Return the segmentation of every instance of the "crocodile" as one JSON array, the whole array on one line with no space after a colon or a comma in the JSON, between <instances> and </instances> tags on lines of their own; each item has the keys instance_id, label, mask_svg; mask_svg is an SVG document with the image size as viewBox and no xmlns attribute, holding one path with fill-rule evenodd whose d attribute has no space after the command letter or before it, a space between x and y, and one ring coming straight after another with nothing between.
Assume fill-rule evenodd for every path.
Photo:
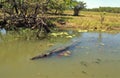
<instances>
[{"instance_id":1,"label":"crocodile","mask_svg":"<svg viewBox=\"0 0 120 78\"><path fill-rule=\"evenodd\" d=\"M50 51L46 53L42 54L39 55L31 58L31 60L37 60L38 59L50 57L56 55L61 55L68 54L69 57L70 53L71 55L70 50L76 49L74 48L80 44L80 40L79 42L77 41L73 43L72 44L65 47L58 48Z\"/></svg>"}]
</instances>

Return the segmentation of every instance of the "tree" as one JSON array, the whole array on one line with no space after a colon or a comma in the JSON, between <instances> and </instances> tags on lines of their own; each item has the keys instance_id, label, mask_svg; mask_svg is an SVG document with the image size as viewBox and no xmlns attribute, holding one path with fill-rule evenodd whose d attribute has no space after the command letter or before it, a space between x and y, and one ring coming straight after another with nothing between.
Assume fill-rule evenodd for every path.
<instances>
[{"instance_id":1,"label":"tree","mask_svg":"<svg viewBox=\"0 0 120 78\"><path fill-rule=\"evenodd\" d=\"M79 11L85 8L86 7L86 3L82 1L77 2L75 1L76 6L75 4L74 9L74 14L72 15L77 16L79 15Z\"/></svg>"},{"instance_id":2,"label":"tree","mask_svg":"<svg viewBox=\"0 0 120 78\"><path fill-rule=\"evenodd\" d=\"M62 14L65 9L66 5L65 7L66 4L64 0L50 0L49 4L48 2L48 7L46 8L50 9L48 10L52 12L50 13L58 14Z\"/></svg>"},{"instance_id":3,"label":"tree","mask_svg":"<svg viewBox=\"0 0 120 78\"><path fill-rule=\"evenodd\" d=\"M64 11L64 10L73 8L76 4L77 5L76 3L78 2L75 0L50 0L50 3L49 1L47 9L50 9L47 11L50 11L50 13L58 14L62 14Z\"/></svg>"},{"instance_id":4,"label":"tree","mask_svg":"<svg viewBox=\"0 0 120 78\"><path fill-rule=\"evenodd\" d=\"M0 4L1 2L0 6L3 6L0 9L1 10L1 14L4 14L4 16L0 15L0 17L3 17L1 18L0 19L0 26L3 27L8 30L12 30L19 31L19 28L28 28L34 30L32 29L36 30L36 35L39 39L41 37L41 33L45 33L45 34L50 32L50 26L49 24L50 20L45 13L46 12L45 9L47 7L50 0L4 0L0 1Z\"/></svg>"}]
</instances>

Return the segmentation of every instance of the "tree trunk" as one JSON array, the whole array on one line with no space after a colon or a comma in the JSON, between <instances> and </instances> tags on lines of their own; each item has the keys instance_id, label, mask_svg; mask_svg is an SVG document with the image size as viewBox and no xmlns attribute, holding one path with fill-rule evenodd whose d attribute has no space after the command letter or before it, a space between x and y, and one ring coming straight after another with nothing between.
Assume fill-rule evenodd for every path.
<instances>
[{"instance_id":1,"label":"tree trunk","mask_svg":"<svg viewBox=\"0 0 120 78\"><path fill-rule=\"evenodd\" d=\"M78 7L74 7L74 14L72 15L77 16L79 15L79 11Z\"/></svg>"}]
</instances>

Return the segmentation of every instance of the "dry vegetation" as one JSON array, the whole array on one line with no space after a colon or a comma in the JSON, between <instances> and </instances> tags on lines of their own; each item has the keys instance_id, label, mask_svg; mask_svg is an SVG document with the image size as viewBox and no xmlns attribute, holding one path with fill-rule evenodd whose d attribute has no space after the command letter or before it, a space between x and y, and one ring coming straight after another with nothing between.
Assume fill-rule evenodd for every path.
<instances>
[{"instance_id":1,"label":"dry vegetation","mask_svg":"<svg viewBox=\"0 0 120 78\"><path fill-rule=\"evenodd\" d=\"M63 26L62 27L71 28L78 28L82 30L97 31L97 30L106 31L111 31L115 30L116 31L120 31L120 14L116 13L104 13L103 17L104 18L103 20L101 16L103 13L101 12L94 12L82 11L80 15L78 16L70 16L73 14L72 11L65 11L66 16L61 16L67 18L68 18L66 24L67 25L62 25ZM104 23L101 23L101 19L103 22ZM57 25L61 27L61 25L59 25L59 24Z\"/></svg>"}]
</instances>

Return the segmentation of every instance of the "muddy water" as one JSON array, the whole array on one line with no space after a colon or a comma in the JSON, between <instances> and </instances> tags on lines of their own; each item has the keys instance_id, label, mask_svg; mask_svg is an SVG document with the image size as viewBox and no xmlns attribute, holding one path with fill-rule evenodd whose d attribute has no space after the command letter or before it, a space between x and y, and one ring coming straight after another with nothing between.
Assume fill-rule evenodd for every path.
<instances>
[{"instance_id":1,"label":"muddy water","mask_svg":"<svg viewBox=\"0 0 120 78\"><path fill-rule=\"evenodd\" d=\"M71 39L63 39L62 37L63 40L56 39L55 45L51 46L51 45L53 42L47 40L39 41L18 41L4 42L6 43L1 42L0 45L0 78L120 78L120 33L116 34L100 33L79 33L78 36L75 37ZM64 57L56 56L48 58L36 60L34 61L28 60L32 57L41 53L45 52L50 49L54 48L58 46L59 47L65 45L70 44L70 42L74 42L75 41L80 41L80 44L75 47L74 49L70 50L72 54L71 55L70 57Z\"/></svg>"}]
</instances>

